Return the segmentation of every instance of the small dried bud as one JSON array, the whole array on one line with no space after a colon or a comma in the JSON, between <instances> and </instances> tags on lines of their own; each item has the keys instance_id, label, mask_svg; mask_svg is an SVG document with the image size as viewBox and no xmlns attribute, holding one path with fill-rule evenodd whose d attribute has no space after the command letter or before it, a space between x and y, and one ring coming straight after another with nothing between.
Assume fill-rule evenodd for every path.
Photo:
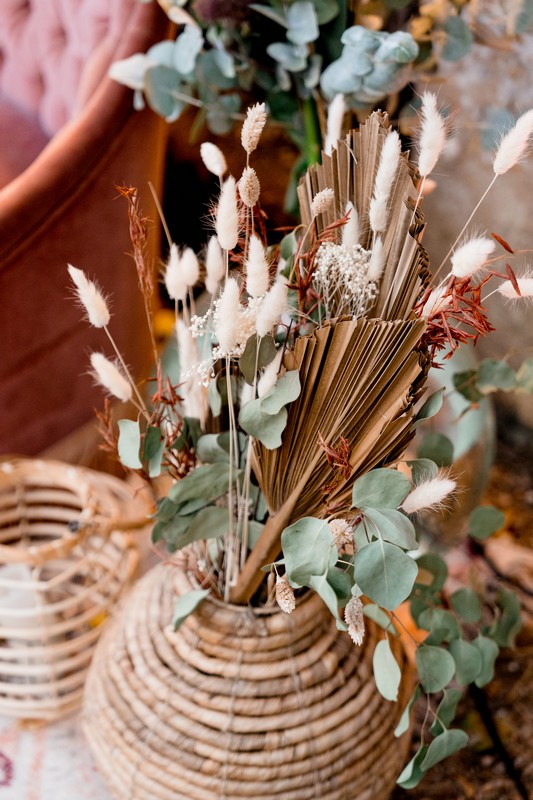
<instances>
[{"instance_id":1,"label":"small dried bud","mask_svg":"<svg viewBox=\"0 0 533 800\"><path fill-rule=\"evenodd\" d=\"M290 585L285 575L281 576L276 576L276 600L281 610L288 614L290 614L294 609L296 604L295 601L294 591Z\"/></svg>"},{"instance_id":2,"label":"small dried bud","mask_svg":"<svg viewBox=\"0 0 533 800\"><path fill-rule=\"evenodd\" d=\"M317 216L329 209L333 202L335 197L334 190L327 188L317 193L313 199L311 206L311 210L313 217Z\"/></svg>"},{"instance_id":3,"label":"small dried bud","mask_svg":"<svg viewBox=\"0 0 533 800\"><path fill-rule=\"evenodd\" d=\"M340 519L334 519L329 522L328 525L332 534L337 549L339 550L347 544L353 543L353 529L346 520Z\"/></svg>"},{"instance_id":4,"label":"small dried bud","mask_svg":"<svg viewBox=\"0 0 533 800\"><path fill-rule=\"evenodd\" d=\"M241 132L241 142L245 152L249 155L256 149L267 118L265 104L261 103L248 108L246 117Z\"/></svg>"},{"instance_id":5,"label":"small dried bud","mask_svg":"<svg viewBox=\"0 0 533 800\"><path fill-rule=\"evenodd\" d=\"M260 184L256 173L254 169L246 166L238 183L238 188L241 199L244 205L251 208L257 203L260 193Z\"/></svg>"},{"instance_id":6,"label":"small dried bud","mask_svg":"<svg viewBox=\"0 0 533 800\"><path fill-rule=\"evenodd\" d=\"M213 174L220 178L223 176L227 169L227 166L225 158L222 152L215 144L208 142L203 142L200 147L200 152L202 160L206 168Z\"/></svg>"},{"instance_id":7,"label":"small dried bud","mask_svg":"<svg viewBox=\"0 0 533 800\"><path fill-rule=\"evenodd\" d=\"M365 630L363 610L363 605L361 599L358 597L352 597L345 608L344 615L345 621L348 627L348 632L354 643L359 646L362 644L364 638Z\"/></svg>"}]
</instances>

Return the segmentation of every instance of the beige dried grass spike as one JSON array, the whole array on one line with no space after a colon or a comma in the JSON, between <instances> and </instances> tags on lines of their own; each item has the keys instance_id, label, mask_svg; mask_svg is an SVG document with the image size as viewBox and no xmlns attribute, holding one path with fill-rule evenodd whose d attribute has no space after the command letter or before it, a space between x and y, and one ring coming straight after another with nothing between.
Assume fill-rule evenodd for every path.
<instances>
[{"instance_id":1,"label":"beige dried grass spike","mask_svg":"<svg viewBox=\"0 0 533 800\"><path fill-rule=\"evenodd\" d=\"M335 202L314 222L318 233L344 215L347 203L352 202L358 212L360 232L359 242L364 249L372 250L372 233L369 222L369 214L382 147L390 129L387 115L376 111L357 131L351 131L329 156L323 153L322 164L310 167L297 189L303 226L309 226L313 216L312 210L313 200L317 193L331 187L335 193ZM429 277L427 253L417 240L424 227L423 215L418 209L411 224L416 198L415 171L408 161L408 154L402 153L388 203L388 225L383 237L383 251L385 264L376 301L368 315L385 319L408 319ZM340 245L342 233L340 228L338 235Z\"/></svg>"},{"instance_id":2,"label":"beige dried grass spike","mask_svg":"<svg viewBox=\"0 0 533 800\"><path fill-rule=\"evenodd\" d=\"M0 714L27 720L55 720L75 710L81 705L86 673L105 622L133 575L138 559L132 538L123 532L126 528L144 526L151 508L124 483L111 476L49 460L19 459L0 462Z\"/></svg>"}]
</instances>

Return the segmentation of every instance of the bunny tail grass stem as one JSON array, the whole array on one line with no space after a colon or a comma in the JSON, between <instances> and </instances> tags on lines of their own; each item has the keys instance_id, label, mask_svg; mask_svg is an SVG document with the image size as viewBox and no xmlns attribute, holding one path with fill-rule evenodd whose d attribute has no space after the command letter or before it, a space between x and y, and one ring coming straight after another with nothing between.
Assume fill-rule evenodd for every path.
<instances>
[{"instance_id":1,"label":"bunny tail grass stem","mask_svg":"<svg viewBox=\"0 0 533 800\"><path fill-rule=\"evenodd\" d=\"M107 326L105 326L104 330L113 348L121 366L140 404L140 409L147 420L148 420L150 416L148 410L144 401L120 352L113 337L112 336Z\"/></svg>"},{"instance_id":2,"label":"bunny tail grass stem","mask_svg":"<svg viewBox=\"0 0 533 800\"><path fill-rule=\"evenodd\" d=\"M170 233L162 207L154 187L150 180L148 183L154 202L156 206L165 235L169 246L173 245L172 244L172 239Z\"/></svg>"},{"instance_id":3,"label":"bunny tail grass stem","mask_svg":"<svg viewBox=\"0 0 533 800\"><path fill-rule=\"evenodd\" d=\"M451 246L449 250L434 274L435 279L445 264L470 223L484 200L493 186L499 176L496 173L485 191L474 208L460 232Z\"/></svg>"},{"instance_id":4,"label":"bunny tail grass stem","mask_svg":"<svg viewBox=\"0 0 533 800\"><path fill-rule=\"evenodd\" d=\"M264 579L264 574L261 568L277 559L281 550L281 533L290 524L293 511L297 501L300 489L297 488L276 514L269 516L260 536L254 546L247 559L236 583L230 593L230 602L243 605L248 604Z\"/></svg>"},{"instance_id":5,"label":"bunny tail grass stem","mask_svg":"<svg viewBox=\"0 0 533 800\"><path fill-rule=\"evenodd\" d=\"M253 437L249 436L248 440L243 488L243 499L242 508L243 514L241 530L241 545L240 562L239 566L242 571L245 564L248 546L249 528L249 505L251 477L253 442ZM254 379L252 387L252 399L255 399L257 394L257 379L260 343L261 339L257 338L256 343L256 351Z\"/></svg>"},{"instance_id":6,"label":"bunny tail grass stem","mask_svg":"<svg viewBox=\"0 0 533 800\"><path fill-rule=\"evenodd\" d=\"M233 569L234 545L233 512L233 460L234 456L233 425L233 420L231 412L232 404L230 362L229 355L226 358L226 375L228 402L228 408L230 409L229 420L230 427L229 436L229 454L228 477L228 502L229 526L226 538L226 552L227 556L226 571L224 590L224 598L226 602L229 600Z\"/></svg>"}]
</instances>

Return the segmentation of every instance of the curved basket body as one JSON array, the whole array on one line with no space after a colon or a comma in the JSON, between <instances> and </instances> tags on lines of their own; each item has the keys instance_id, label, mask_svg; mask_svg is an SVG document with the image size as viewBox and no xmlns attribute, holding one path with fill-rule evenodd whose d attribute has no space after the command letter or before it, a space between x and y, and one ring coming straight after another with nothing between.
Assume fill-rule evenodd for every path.
<instances>
[{"instance_id":1,"label":"curved basket body","mask_svg":"<svg viewBox=\"0 0 533 800\"><path fill-rule=\"evenodd\" d=\"M369 625L363 646L355 647L347 635L338 632L334 621L315 594L306 595L290 616L274 608L259 611L225 604L209 598L174 632L171 623L176 596L194 588L185 572L174 565L160 565L146 575L132 594L123 613L102 638L89 674L84 704L84 727L94 756L116 798L152 800L236 800L240 798L298 800L383 800L388 797L404 761L408 739L394 739L393 731L412 686L408 664L399 705L390 704L378 695L372 675L372 651L382 632ZM399 662L406 662L400 644L394 645Z\"/></svg>"},{"instance_id":2,"label":"curved basket body","mask_svg":"<svg viewBox=\"0 0 533 800\"><path fill-rule=\"evenodd\" d=\"M128 517L126 509L134 503L133 494L125 484L113 477L53 461L22 459L0 463L0 714L26 719L54 720L75 710L81 705L85 677L105 620L134 573L138 558L131 538L121 530L121 521Z\"/></svg>"}]
</instances>

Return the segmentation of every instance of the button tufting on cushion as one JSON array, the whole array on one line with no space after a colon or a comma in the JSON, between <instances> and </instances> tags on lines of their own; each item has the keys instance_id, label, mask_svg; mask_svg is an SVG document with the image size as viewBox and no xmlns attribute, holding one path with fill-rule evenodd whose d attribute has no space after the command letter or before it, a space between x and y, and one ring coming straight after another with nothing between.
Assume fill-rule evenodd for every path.
<instances>
[{"instance_id":1,"label":"button tufting on cushion","mask_svg":"<svg viewBox=\"0 0 533 800\"><path fill-rule=\"evenodd\" d=\"M20 106L22 110L35 116L48 135L56 133L80 108L79 86L83 86L83 101L87 100L87 86L94 88L95 83L84 78L84 70L93 71L93 57L100 61L102 52L112 53L126 25L129 16L127 3L105 0L31 0L0 0L0 50L5 54L0 64L0 93ZM106 73L99 68L99 77Z\"/></svg>"}]
</instances>

